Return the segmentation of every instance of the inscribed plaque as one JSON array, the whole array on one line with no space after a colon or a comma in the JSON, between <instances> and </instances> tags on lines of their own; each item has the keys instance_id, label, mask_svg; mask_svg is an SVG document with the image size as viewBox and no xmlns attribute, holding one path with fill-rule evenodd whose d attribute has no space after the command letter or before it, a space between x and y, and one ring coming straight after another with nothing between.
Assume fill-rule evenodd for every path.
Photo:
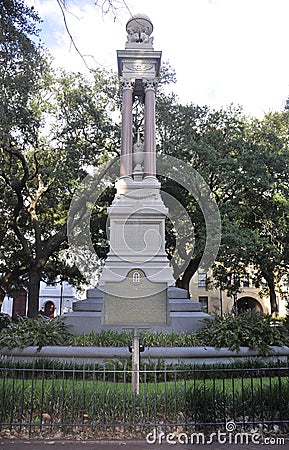
<instances>
[{"instance_id":1,"label":"inscribed plaque","mask_svg":"<svg viewBox=\"0 0 289 450\"><path fill-rule=\"evenodd\" d=\"M124 281L115 283L109 282L105 284L102 324L109 326L119 326L139 328L159 325L163 326L168 324L168 312L167 283L153 283L143 276L145 274L140 270L132 270Z\"/></svg>"}]
</instances>

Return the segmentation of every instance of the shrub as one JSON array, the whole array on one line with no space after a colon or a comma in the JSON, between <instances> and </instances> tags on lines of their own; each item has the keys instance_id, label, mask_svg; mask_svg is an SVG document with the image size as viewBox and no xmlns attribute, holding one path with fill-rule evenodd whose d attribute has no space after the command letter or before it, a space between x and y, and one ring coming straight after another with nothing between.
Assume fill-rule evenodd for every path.
<instances>
[{"instance_id":1,"label":"shrub","mask_svg":"<svg viewBox=\"0 0 289 450\"><path fill-rule=\"evenodd\" d=\"M103 330L98 333L93 332L78 336L71 336L70 343L73 346L96 346L105 347L110 346L121 347L129 345L132 341L132 337L131 333L126 331L120 332L109 330ZM177 346L175 347L194 346L198 345L196 338L195 333L178 333L172 332L170 333L145 331L140 333L140 341L144 343L145 347L160 347L158 346L170 347Z\"/></svg>"},{"instance_id":2,"label":"shrub","mask_svg":"<svg viewBox=\"0 0 289 450\"><path fill-rule=\"evenodd\" d=\"M9 315L2 313L0 313L0 331L5 328L11 323L11 319Z\"/></svg>"},{"instance_id":3,"label":"shrub","mask_svg":"<svg viewBox=\"0 0 289 450\"><path fill-rule=\"evenodd\" d=\"M237 315L229 314L222 317L217 315L213 320L209 319L204 319L205 326L196 332L196 337L202 345L210 345L217 348L228 347L232 350L239 350L242 345L251 349L258 349L264 354L268 353L269 347L273 345L289 345L289 340L288 333L284 327L273 327L271 322L272 320L270 315L265 315L262 313L249 310Z\"/></svg>"},{"instance_id":4,"label":"shrub","mask_svg":"<svg viewBox=\"0 0 289 450\"><path fill-rule=\"evenodd\" d=\"M62 319L58 318L47 320L40 318L31 319L31 318L20 318L15 322L11 322L0 335L0 346L3 347L5 346L9 348L23 348L29 346L38 346L40 348L46 345L64 345L68 344L70 335L67 328Z\"/></svg>"},{"instance_id":5,"label":"shrub","mask_svg":"<svg viewBox=\"0 0 289 450\"><path fill-rule=\"evenodd\" d=\"M75 346L85 346L92 347L90 346L101 347L108 347L110 346L115 347L119 347L128 346L132 340L131 333L125 331L119 332L112 330L101 330L99 333L91 332L80 336L74 335L70 337L70 345Z\"/></svg>"}]
</instances>

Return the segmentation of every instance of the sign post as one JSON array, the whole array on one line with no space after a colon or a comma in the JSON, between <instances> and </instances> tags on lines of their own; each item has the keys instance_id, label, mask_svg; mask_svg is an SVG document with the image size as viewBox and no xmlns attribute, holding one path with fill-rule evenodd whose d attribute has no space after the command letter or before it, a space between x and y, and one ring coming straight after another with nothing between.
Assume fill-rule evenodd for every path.
<instances>
[{"instance_id":1,"label":"sign post","mask_svg":"<svg viewBox=\"0 0 289 450\"><path fill-rule=\"evenodd\" d=\"M154 326L164 326L168 324L169 318L167 291L167 287L166 283L155 283L150 281L142 270L134 269L129 272L127 276L123 281L116 283L110 282L106 283L106 290L104 294L104 299L102 319L102 324L109 327L120 326L124 329L129 329L132 333L132 390L134 394L139 394L140 345L139 337L140 335L140 330L150 328ZM139 277L133 276L137 273Z\"/></svg>"},{"instance_id":2,"label":"sign post","mask_svg":"<svg viewBox=\"0 0 289 450\"><path fill-rule=\"evenodd\" d=\"M139 338L139 329L134 327L133 331L132 352L132 390L133 394L138 395L139 393L139 380L140 360L140 352L139 345L140 347Z\"/></svg>"}]
</instances>

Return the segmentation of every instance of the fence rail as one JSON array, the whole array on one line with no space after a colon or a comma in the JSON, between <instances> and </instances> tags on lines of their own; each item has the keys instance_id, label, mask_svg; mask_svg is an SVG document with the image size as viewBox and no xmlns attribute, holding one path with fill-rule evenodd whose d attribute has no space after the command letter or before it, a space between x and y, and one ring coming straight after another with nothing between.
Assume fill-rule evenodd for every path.
<instances>
[{"instance_id":1,"label":"fence rail","mask_svg":"<svg viewBox=\"0 0 289 450\"><path fill-rule=\"evenodd\" d=\"M0 369L0 428L25 432L30 434L43 433L50 433L60 430L64 433L85 432L94 436L106 434L115 436L119 434L144 435L156 429L168 432L179 430L185 430L189 432L193 430L224 428L229 422L243 430L258 426L273 428L277 427L288 432L289 426L289 367L259 368L218 368L214 367L182 369L173 369L143 368L140 372L140 391L138 395L133 393L131 388L132 370L125 365L121 370L118 365L98 366L71 366L57 364L47 367L33 364L21 366L6 363Z\"/></svg>"}]
</instances>

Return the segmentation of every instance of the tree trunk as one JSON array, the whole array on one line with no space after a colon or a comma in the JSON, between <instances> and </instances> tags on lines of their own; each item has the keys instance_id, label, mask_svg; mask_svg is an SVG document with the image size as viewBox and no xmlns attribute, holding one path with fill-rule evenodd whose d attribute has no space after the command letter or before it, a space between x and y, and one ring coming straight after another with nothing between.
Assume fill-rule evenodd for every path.
<instances>
[{"instance_id":1,"label":"tree trunk","mask_svg":"<svg viewBox=\"0 0 289 450\"><path fill-rule=\"evenodd\" d=\"M271 309L271 314L278 312L278 308L276 294L275 290L274 277L273 273L263 273L263 275L267 283L269 288L269 292Z\"/></svg>"},{"instance_id":2,"label":"tree trunk","mask_svg":"<svg viewBox=\"0 0 289 450\"><path fill-rule=\"evenodd\" d=\"M176 286L180 288L185 289L187 290L189 295L189 289L190 281L197 269L200 261L200 258L196 257L197 258L191 259L184 272L181 278L176 279Z\"/></svg>"},{"instance_id":3,"label":"tree trunk","mask_svg":"<svg viewBox=\"0 0 289 450\"><path fill-rule=\"evenodd\" d=\"M5 289L0 289L0 303L1 307L2 307L2 306L6 293L4 290ZM0 309L1 311L1 308Z\"/></svg>"},{"instance_id":4,"label":"tree trunk","mask_svg":"<svg viewBox=\"0 0 289 450\"><path fill-rule=\"evenodd\" d=\"M42 271L37 268L34 267L30 269L29 273L28 294L28 310L27 315L32 318L37 316L39 309L39 296L40 286L41 276L41 272Z\"/></svg>"},{"instance_id":5,"label":"tree trunk","mask_svg":"<svg viewBox=\"0 0 289 450\"><path fill-rule=\"evenodd\" d=\"M270 300L271 310L271 314L276 312L276 313L278 312L278 308L276 294L274 286L274 283L272 287L272 289L269 285L270 291Z\"/></svg>"}]
</instances>

